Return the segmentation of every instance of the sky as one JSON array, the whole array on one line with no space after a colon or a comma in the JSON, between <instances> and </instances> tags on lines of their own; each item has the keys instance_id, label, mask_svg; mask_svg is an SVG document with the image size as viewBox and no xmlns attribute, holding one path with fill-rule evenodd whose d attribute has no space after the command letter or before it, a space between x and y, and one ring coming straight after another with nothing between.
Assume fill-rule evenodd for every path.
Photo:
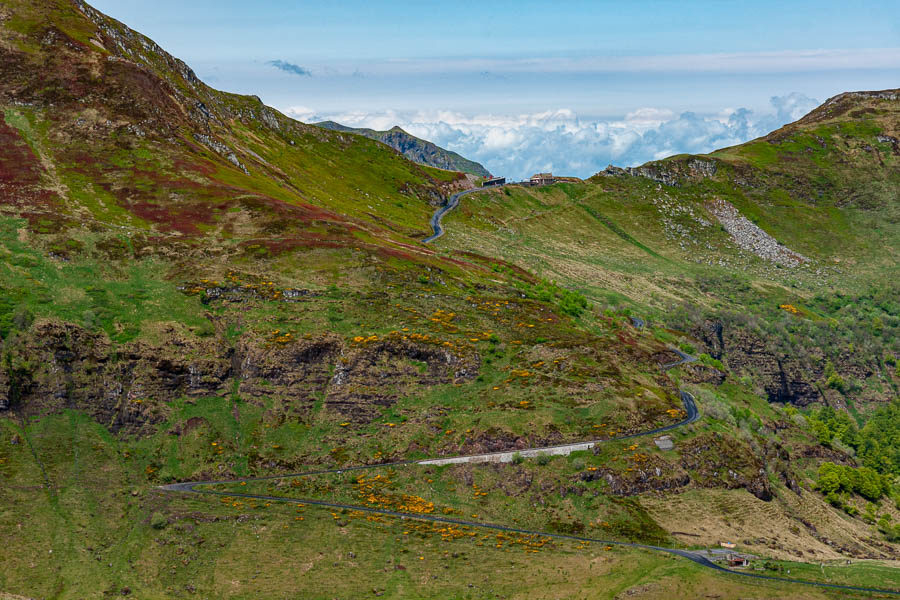
<instances>
[{"instance_id":1,"label":"sky","mask_svg":"<svg viewBox=\"0 0 900 600\"><path fill-rule=\"evenodd\" d=\"M483 164L493 173L519 179L539 171L586 177L610 165L631 166L681 152L702 153L757 137L798 118L828 98L846 90L900 88L900 1L718 1L486 0L475 1L293 0L154 0L93 0L92 5L148 36L186 62L210 85L228 91L258 95L268 104L306 123L331 119L351 126L387 129L395 125Z\"/></svg>"}]
</instances>

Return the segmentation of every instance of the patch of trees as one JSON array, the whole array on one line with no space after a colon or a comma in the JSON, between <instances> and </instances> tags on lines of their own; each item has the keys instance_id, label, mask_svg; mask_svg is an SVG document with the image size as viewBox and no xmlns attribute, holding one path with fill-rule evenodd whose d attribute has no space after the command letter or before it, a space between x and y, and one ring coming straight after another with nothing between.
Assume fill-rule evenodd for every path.
<instances>
[{"instance_id":1,"label":"patch of trees","mask_svg":"<svg viewBox=\"0 0 900 600\"><path fill-rule=\"evenodd\" d=\"M826 406L809 415L808 420L819 442L824 445L850 451L862 465L884 475L900 476L900 398L889 404L876 409L862 428L858 428L857 423L845 412Z\"/></svg>"},{"instance_id":2,"label":"patch of trees","mask_svg":"<svg viewBox=\"0 0 900 600\"><path fill-rule=\"evenodd\" d=\"M823 493L830 503L837 506L843 506L843 498L850 494L857 494L873 502L879 500L890 493L890 484L887 477L868 467L854 467L827 462L819 466L816 488Z\"/></svg>"}]
</instances>

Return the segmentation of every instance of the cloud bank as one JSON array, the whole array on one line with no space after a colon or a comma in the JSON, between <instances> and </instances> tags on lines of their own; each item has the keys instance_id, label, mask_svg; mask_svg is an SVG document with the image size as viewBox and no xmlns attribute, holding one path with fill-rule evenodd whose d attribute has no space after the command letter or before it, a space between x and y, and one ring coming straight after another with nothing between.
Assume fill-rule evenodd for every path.
<instances>
[{"instance_id":1,"label":"cloud bank","mask_svg":"<svg viewBox=\"0 0 900 600\"><path fill-rule=\"evenodd\" d=\"M310 76L312 75L311 71L298 65L288 62L280 60L270 60L266 64L288 73L300 76Z\"/></svg>"},{"instance_id":2,"label":"cloud bank","mask_svg":"<svg viewBox=\"0 0 900 600\"><path fill-rule=\"evenodd\" d=\"M411 113L385 112L346 112L338 114L318 114L308 107L296 106L285 111L301 121L312 122L329 119L350 126L385 130L398 125L410 133L482 163L492 173L516 179L525 178L536 172L549 171L563 175L587 177L610 165L631 166L679 153L702 153L744 142L767 133L801 117L820 102L796 92L770 98L772 112L758 114L745 108L726 109L715 115L700 115L690 112L676 114L666 108L644 107L631 111L619 120L601 120L581 119L572 110L562 109L519 115L471 115L450 111L424 111Z\"/></svg>"}]
</instances>

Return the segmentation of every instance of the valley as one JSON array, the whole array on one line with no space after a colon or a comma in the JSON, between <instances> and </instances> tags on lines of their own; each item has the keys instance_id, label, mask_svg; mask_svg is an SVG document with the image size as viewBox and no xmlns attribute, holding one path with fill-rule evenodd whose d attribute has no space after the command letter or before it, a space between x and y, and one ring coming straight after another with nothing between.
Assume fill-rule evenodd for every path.
<instances>
[{"instance_id":1,"label":"valley","mask_svg":"<svg viewBox=\"0 0 900 600\"><path fill-rule=\"evenodd\" d=\"M0 9L0 468L0 598L356 598L370 596L433 598L888 598L900 593L900 260L900 94L895 90L839 94L794 123L748 143L696 156L678 155L630 169L609 168L580 183L474 189L470 175L419 164L369 136L298 123L253 97L219 92L151 40L78 0L8 0ZM724 571L701 553L724 544L751 562Z\"/></svg>"}]
</instances>

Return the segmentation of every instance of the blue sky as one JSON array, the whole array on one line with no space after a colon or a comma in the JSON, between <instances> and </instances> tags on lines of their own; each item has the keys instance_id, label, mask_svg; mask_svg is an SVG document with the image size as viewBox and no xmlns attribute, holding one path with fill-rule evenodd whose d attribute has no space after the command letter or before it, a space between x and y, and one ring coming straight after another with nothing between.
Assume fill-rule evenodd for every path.
<instances>
[{"instance_id":1,"label":"blue sky","mask_svg":"<svg viewBox=\"0 0 900 600\"><path fill-rule=\"evenodd\" d=\"M842 90L900 88L900 2L794 2L530 1L393 2L348 0L331 2L200 0L94 0L93 5L144 33L193 66L200 77L219 89L256 94L278 109L306 121L330 118L352 125L386 128L396 124L484 163L491 171L517 177L548 169L585 176L609 163L635 164L673 152L701 152L764 134Z\"/></svg>"}]
</instances>

